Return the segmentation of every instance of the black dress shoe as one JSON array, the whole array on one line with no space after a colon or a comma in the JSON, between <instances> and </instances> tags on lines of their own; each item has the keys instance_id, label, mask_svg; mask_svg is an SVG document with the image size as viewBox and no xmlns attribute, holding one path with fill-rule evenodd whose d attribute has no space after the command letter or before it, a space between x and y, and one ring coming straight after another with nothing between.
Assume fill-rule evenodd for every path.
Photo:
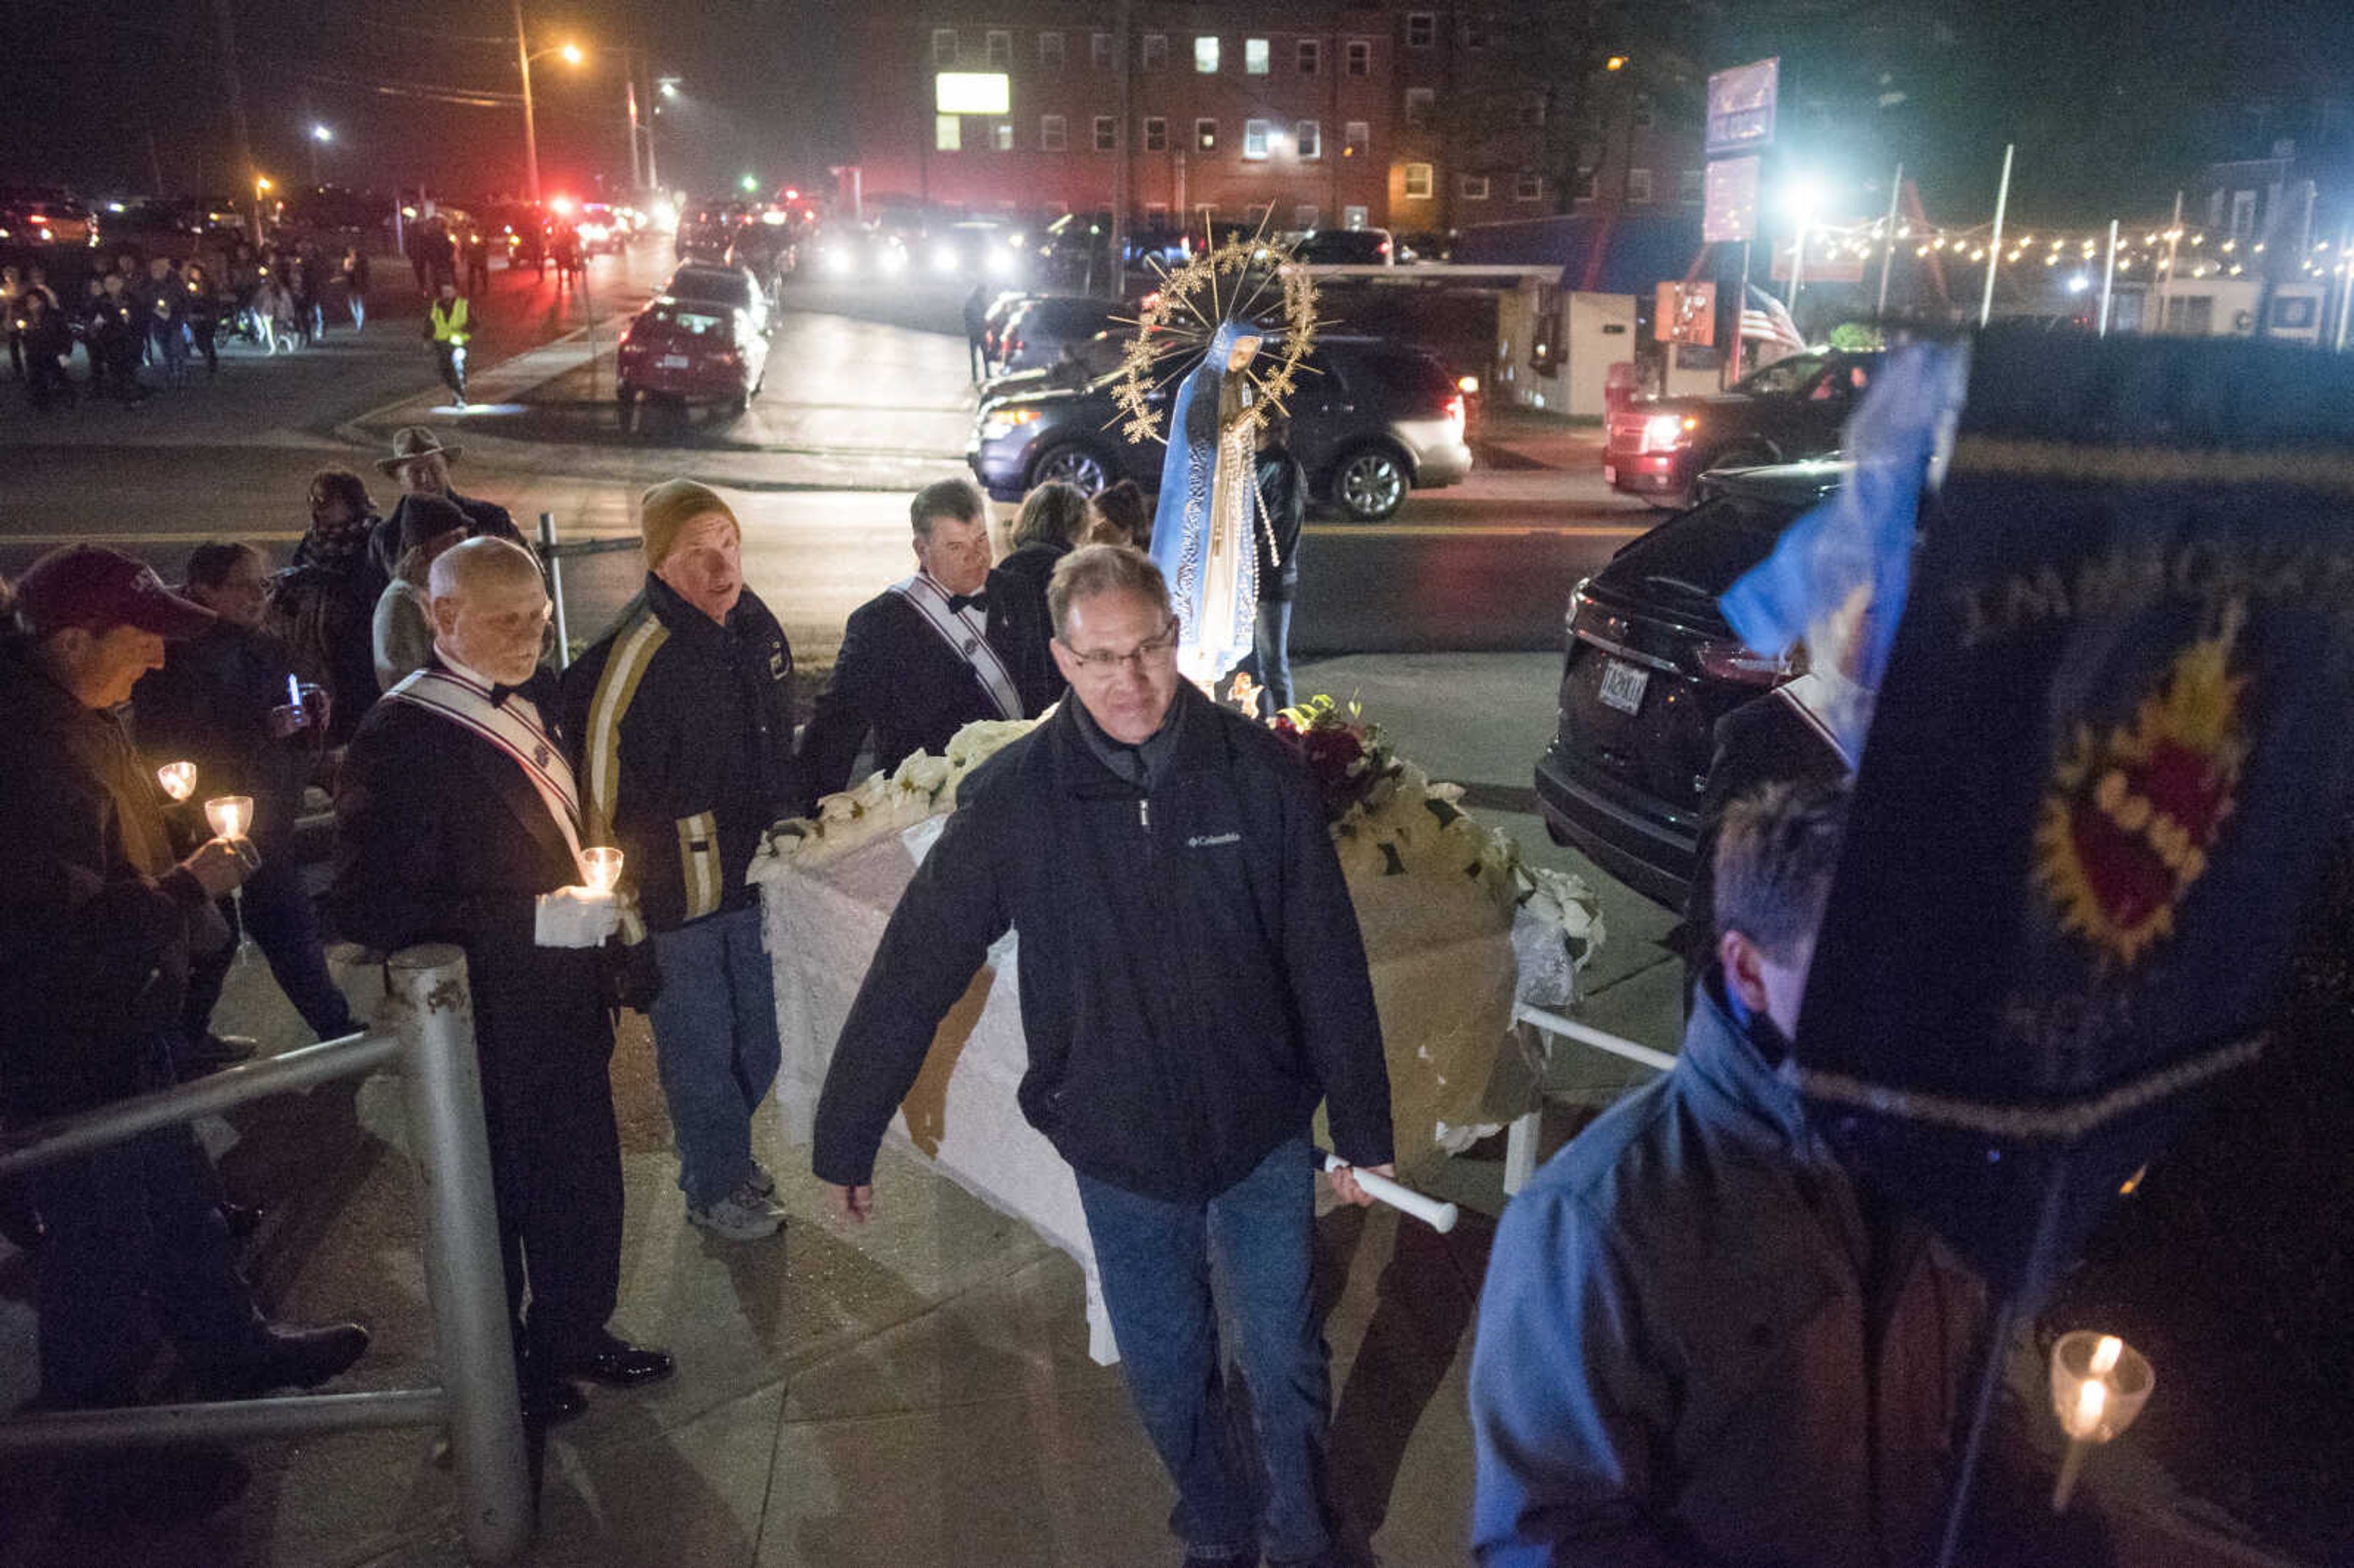
<instances>
[{"instance_id":1,"label":"black dress shoe","mask_svg":"<svg viewBox=\"0 0 2354 1568\"><path fill-rule=\"evenodd\" d=\"M209 1072L250 1060L259 1050L260 1042L252 1037L207 1033L202 1040L190 1043L176 1054L178 1065L187 1071Z\"/></svg>"},{"instance_id":2,"label":"black dress shoe","mask_svg":"<svg viewBox=\"0 0 2354 1568\"><path fill-rule=\"evenodd\" d=\"M521 1414L526 1425L542 1428L567 1422L582 1414L588 1406L587 1395L576 1383L556 1377L535 1377L525 1382L520 1388Z\"/></svg>"},{"instance_id":3,"label":"black dress shoe","mask_svg":"<svg viewBox=\"0 0 2354 1568\"><path fill-rule=\"evenodd\" d=\"M578 1377L610 1386L627 1388L643 1385L670 1377L675 1369L673 1360L667 1352L633 1346L609 1332L602 1332L582 1352L551 1358L552 1369L557 1375Z\"/></svg>"},{"instance_id":4,"label":"black dress shoe","mask_svg":"<svg viewBox=\"0 0 2354 1568\"><path fill-rule=\"evenodd\" d=\"M308 1328L267 1328L264 1345L255 1354L212 1370L207 1381L231 1395L258 1396L283 1387L311 1389L347 1370L364 1355L369 1342L368 1331L355 1322Z\"/></svg>"}]
</instances>

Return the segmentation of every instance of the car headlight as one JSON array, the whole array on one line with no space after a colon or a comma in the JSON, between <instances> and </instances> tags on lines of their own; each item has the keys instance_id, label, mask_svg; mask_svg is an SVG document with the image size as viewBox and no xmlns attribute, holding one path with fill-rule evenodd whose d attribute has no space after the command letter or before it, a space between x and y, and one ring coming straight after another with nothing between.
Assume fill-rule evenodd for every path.
<instances>
[{"instance_id":1,"label":"car headlight","mask_svg":"<svg viewBox=\"0 0 2354 1568\"><path fill-rule=\"evenodd\" d=\"M853 269L853 259L846 248L833 247L827 249L822 253L822 263L827 272L834 274L848 274Z\"/></svg>"},{"instance_id":2,"label":"car headlight","mask_svg":"<svg viewBox=\"0 0 2354 1568\"><path fill-rule=\"evenodd\" d=\"M931 255L931 267L936 273L951 274L957 271L960 264L960 259L958 252L953 247L944 246L935 249Z\"/></svg>"},{"instance_id":3,"label":"car headlight","mask_svg":"<svg viewBox=\"0 0 2354 1568\"><path fill-rule=\"evenodd\" d=\"M1002 408L992 410L984 417L981 428L981 439L984 441L1000 440L1023 426L1035 422L1043 416L1034 408Z\"/></svg>"},{"instance_id":4,"label":"car headlight","mask_svg":"<svg viewBox=\"0 0 2354 1568\"><path fill-rule=\"evenodd\" d=\"M988 255L986 270L991 277L1012 278L1017 270L1018 256L1011 249L991 249Z\"/></svg>"},{"instance_id":5,"label":"car headlight","mask_svg":"<svg viewBox=\"0 0 2354 1568\"><path fill-rule=\"evenodd\" d=\"M1659 414L1648 417L1644 429L1644 448L1649 450L1672 450L1682 445L1689 431L1697 428L1697 418L1675 414Z\"/></svg>"},{"instance_id":6,"label":"car headlight","mask_svg":"<svg viewBox=\"0 0 2354 1568\"><path fill-rule=\"evenodd\" d=\"M879 260L880 268L883 272L895 275L905 272L908 264L908 259L904 249L895 247L885 249Z\"/></svg>"}]
</instances>

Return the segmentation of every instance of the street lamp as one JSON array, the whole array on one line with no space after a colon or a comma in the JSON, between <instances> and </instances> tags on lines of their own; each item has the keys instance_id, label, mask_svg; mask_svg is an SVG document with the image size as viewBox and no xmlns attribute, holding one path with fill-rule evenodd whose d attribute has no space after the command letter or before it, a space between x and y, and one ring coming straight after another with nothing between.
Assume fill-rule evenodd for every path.
<instances>
[{"instance_id":1,"label":"street lamp","mask_svg":"<svg viewBox=\"0 0 2354 1568\"><path fill-rule=\"evenodd\" d=\"M313 186L319 186L322 183L320 162L320 146L333 142L334 136L331 128L323 123L314 123L311 129L309 143Z\"/></svg>"},{"instance_id":2,"label":"street lamp","mask_svg":"<svg viewBox=\"0 0 2354 1568\"><path fill-rule=\"evenodd\" d=\"M758 177L752 174L745 174L739 181L740 188L748 194L756 193L759 187Z\"/></svg>"},{"instance_id":3,"label":"street lamp","mask_svg":"<svg viewBox=\"0 0 2354 1568\"><path fill-rule=\"evenodd\" d=\"M568 42L557 48L535 52L528 50L520 0L511 0L520 75L526 148L527 182L530 200L535 205L541 200L541 185L536 147L531 71L532 61L553 53L576 67L586 58L579 45Z\"/></svg>"},{"instance_id":4,"label":"street lamp","mask_svg":"<svg viewBox=\"0 0 2354 1568\"><path fill-rule=\"evenodd\" d=\"M1824 194L1820 184L1811 176L1798 175L1785 189L1784 204L1795 218L1797 226L1788 302L1794 317L1803 277L1804 249L1808 226L1818 216L1823 205Z\"/></svg>"}]
</instances>

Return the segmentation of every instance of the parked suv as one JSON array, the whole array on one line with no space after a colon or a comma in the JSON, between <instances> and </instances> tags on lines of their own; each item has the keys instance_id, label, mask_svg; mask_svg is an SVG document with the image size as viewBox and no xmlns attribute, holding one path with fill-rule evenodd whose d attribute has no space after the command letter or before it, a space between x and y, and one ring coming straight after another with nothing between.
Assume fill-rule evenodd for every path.
<instances>
[{"instance_id":1,"label":"parked suv","mask_svg":"<svg viewBox=\"0 0 2354 1568\"><path fill-rule=\"evenodd\" d=\"M1556 734L1535 768L1535 786L1549 832L1641 895L1680 910L1694 864L1702 804L1713 762L1715 724L1734 709L1801 673L1801 663L1766 657L1744 646L1717 609L1720 595L1768 555L1787 525L1842 482L1846 469L1825 461L1712 474L1700 503L1628 544L1599 573L1577 585L1569 601Z\"/></svg>"},{"instance_id":2,"label":"parked suv","mask_svg":"<svg viewBox=\"0 0 2354 1568\"><path fill-rule=\"evenodd\" d=\"M1012 313L1000 335L996 357L1001 374L1045 368L1055 364L1066 344L1079 344L1136 315L1136 306L1090 297L1047 295L1031 300Z\"/></svg>"},{"instance_id":3,"label":"parked suv","mask_svg":"<svg viewBox=\"0 0 2354 1568\"><path fill-rule=\"evenodd\" d=\"M1468 475L1473 459L1465 440L1465 397L1442 365L1424 351L1376 339L1326 336L1313 349L1289 402L1292 421L1291 450L1310 476L1312 495L1337 504L1353 520L1376 522L1395 513L1409 489L1457 484ZM967 459L985 490L996 500L1013 501L1047 480L1067 480L1091 493L1126 477L1149 493L1157 492L1165 448L1158 441L1131 443L1119 435L1115 376L1106 376L1082 388L1027 391L985 398L977 413ZM1174 372L1150 394L1164 414L1178 380Z\"/></svg>"},{"instance_id":4,"label":"parked suv","mask_svg":"<svg viewBox=\"0 0 2354 1568\"><path fill-rule=\"evenodd\" d=\"M1827 456L1837 450L1844 420L1884 357L1878 352L1800 353L1761 367L1721 395L1669 398L1629 405L1608 416L1605 481L1621 492L1680 504L1691 494L1697 475L1714 468L1766 465Z\"/></svg>"}]
</instances>

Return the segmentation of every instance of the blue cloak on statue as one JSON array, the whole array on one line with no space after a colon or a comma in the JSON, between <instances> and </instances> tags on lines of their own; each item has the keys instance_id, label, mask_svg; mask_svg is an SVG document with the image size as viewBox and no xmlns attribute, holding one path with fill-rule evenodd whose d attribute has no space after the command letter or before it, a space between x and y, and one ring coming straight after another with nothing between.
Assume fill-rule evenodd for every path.
<instances>
[{"instance_id":1,"label":"blue cloak on statue","mask_svg":"<svg viewBox=\"0 0 2354 1568\"><path fill-rule=\"evenodd\" d=\"M1181 667L1193 678L1214 680L1234 667L1251 648L1257 605L1255 438L1249 427L1229 435L1225 429L1241 403L1244 376L1226 367L1240 341L1262 335L1249 322L1226 321L1218 327L1201 363L1182 381L1172 404L1150 553L1167 580L1180 625ZM1225 473L1221 473L1221 450L1228 448Z\"/></svg>"}]
</instances>

